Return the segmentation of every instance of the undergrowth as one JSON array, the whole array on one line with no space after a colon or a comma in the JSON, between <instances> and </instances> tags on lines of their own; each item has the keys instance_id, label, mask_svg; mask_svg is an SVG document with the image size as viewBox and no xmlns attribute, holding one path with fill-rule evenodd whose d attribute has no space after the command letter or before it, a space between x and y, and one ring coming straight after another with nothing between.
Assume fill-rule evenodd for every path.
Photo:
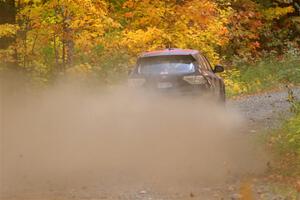
<instances>
[{"instance_id":1,"label":"undergrowth","mask_svg":"<svg viewBox=\"0 0 300 200\"><path fill-rule=\"evenodd\" d=\"M291 58L286 58L281 60L275 59L266 59L259 62L255 64L251 64L240 66L234 69L228 70L222 75L225 81L227 89L227 93L228 97L232 97L245 94L251 94L279 88L287 84L298 85L300 84L300 60L297 58L289 59Z\"/></svg>"},{"instance_id":2,"label":"undergrowth","mask_svg":"<svg viewBox=\"0 0 300 200\"><path fill-rule=\"evenodd\" d=\"M295 178L300 176L300 101L296 99L292 91L289 88L288 100L291 106L290 111L292 112L292 116L283 123L282 127L274 132L268 136L268 145L274 154L276 158L276 162L271 168L273 172L286 176L289 176Z\"/></svg>"}]
</instances>

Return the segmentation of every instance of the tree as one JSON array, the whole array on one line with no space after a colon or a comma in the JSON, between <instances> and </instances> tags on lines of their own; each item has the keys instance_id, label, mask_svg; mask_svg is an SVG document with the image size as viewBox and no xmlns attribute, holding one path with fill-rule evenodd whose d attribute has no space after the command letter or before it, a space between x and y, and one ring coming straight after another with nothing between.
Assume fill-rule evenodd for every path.
<instances>
[{"instance_id":1,"label":"tree","mask_svg":"<svg viewBox=\"0 0 300 200\"><path fill-rule=\"evenodd\" d=\"M135 55L143 51L169 47L188 48L192 48L201 50L209 56L212 60L216 61L220 58L216 52L218 47L226 43L227 39L226 38L227 31L226 26L227 21L226 16L231 12L228 10L220 10L217 4L209 0L200 1L194 0L183 1L173 0L162 1L164 0L152 0L154 1L143 0L139 1L127 0L123 6L127 11L124 15L126 21L123 33L124 37L121 44L125 46L132 55Z\"/></svg>"},{"instance_id":2,"label":"tree","mask_svg":"<svg viewBox=\"0 0 300 200\"><path fill-rule=\"evenodd\" d=\"M60 73L65 73L67 69L71 68L78 63L82 63L81 58L83 54L87 54L96 44L102 40L104 34L111 29L119 25L108 16L108 8L107 3L103 0L49 0L45 1L23 2L17 15L17 19L19 23L19 33L16 40L15 47L19 50L18 62L21 63L23 68L35 77L40 77L42 81L47 81L53 75Z\"/></svg>"},{"instance_id":3,"label":"tree","mask_svg":"<svg viewBox=\"0 0 300 200\"><path fill-rule=\"evenodd\" d=\"M14 40L14 38L12 34L11 33L13 32L12 27L11 25L15 24L16 20L16 12L15 1L13 0L0 0L0 49L6 49Z\"/></svg>"}]
</instances>

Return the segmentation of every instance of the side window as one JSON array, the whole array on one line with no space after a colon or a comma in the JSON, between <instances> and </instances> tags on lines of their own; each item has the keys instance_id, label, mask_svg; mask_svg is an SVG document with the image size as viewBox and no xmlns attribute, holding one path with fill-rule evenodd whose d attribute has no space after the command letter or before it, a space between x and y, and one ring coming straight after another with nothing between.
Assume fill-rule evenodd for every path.
<instances>
[{"instance_id":1,"label":"side window","mask_svg":"<svg viewBox=\"0 0 300 200\"><path fill-rule=\"evenodd\" d=\"M199 64L199 68L203 70L207 70L206 67L206 66L203 61L203 58L200 56L196 56L199 58L197 59Z\"/></svg>"},{"instance_id":2,"label":"side window","mask_svg":"<svg viewBox=\"0 0 300 200\"><path fill-rule=\"evenodd\" d=\"M207 65L206 65L203 57L202 56L198 56L199 64L200 69L207 70L208 70Z\"/></svg>"},{"instance_id":3,"label":"side window","mask_svg":"<svg viewBox=\"0 0 300 200\"><path fill-rule=\"evenodd\" d=\"M209 62L207 58L203 56L200 56L203 58L204 62L204 64L205 64L207 69L212 72L213 71Z\"/></svg>"}]
</instances>

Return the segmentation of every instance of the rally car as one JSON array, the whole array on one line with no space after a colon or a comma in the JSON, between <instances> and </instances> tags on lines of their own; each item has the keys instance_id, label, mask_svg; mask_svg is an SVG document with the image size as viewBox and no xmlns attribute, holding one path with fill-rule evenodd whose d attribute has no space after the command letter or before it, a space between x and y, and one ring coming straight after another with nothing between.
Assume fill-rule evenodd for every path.
<instances>
[{"instance_id":1,"label":"rally car","mask_svg":"<svg viewBox=\"0 0 300 200\"><path fill-rule=\"evenodd\" d=\"M203 54L196 50L180 49L166 49L164 50L147 52L138 57L135 68L129 72L129 78L128 82L131 87L140 88L163 93L175 93L193 95L214 94L212 95L221 101L225 101L225 85L223 79L215 74L225 71L221 65L216 65L213 69L207 58Z\"/></svg>"}]
</instances>

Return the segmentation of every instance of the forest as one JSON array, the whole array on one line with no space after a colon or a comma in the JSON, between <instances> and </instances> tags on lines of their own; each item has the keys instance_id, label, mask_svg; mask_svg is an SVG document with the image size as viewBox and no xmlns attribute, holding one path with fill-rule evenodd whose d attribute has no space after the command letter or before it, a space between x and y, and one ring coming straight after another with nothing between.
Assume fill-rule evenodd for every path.
<instances>
[{"instance_id":1,"label":"forest","mask_svg":"<svg viewBox=\"0 0 300 200\"><path fill-rule=\"evenodd\" d=\"M121 81L133 65L137 56L142 52L170 47L196 49L204 53L215 64L222 63L230 73L223 76L228 77L229 86L233 80L241 80L240 70L246 65L248 69L264 61L277 63L286 59L290 60L299 56L300 38L300 2L296 0L109 0L0 0L0 71L11 70L15 73L23 73L33 84L46 85L50 84L59 77L72 76L79 80L93 79L102 84L110 84ZM231 86L238 92L244 91L243 84L239 82L238 86ZM237 73L240 78L235 78Z\"/></svg>"},{"instance_id":2,"label":"forest","mask_svg":"<svg viewBox=\"0 0 300 200\"><path fill-rule=\"evenodd\" d=\"M168 147L169 138L177 144L181 137L175 138L172 132L181 131L185 134L184 141L191 141L196 147L193 157L203 151L195 141L205 141L206 135L199 138L199 128L202 122L209 119L209 127L217 127L216 138L212 138L213 153L217 155L212 157L219 161L218 154L223 152L223 143L216 143L224 133L230 132L234 139L224 138L231 143L224 151L248 142L253 135L263 141L256 149L262 148L272 155L264 165L267 169L263 178L255 176L252 186L247 180L240 190L240 182L236 188L237 192L248 194L258 186L259 181L263 179L262 186L269 185L273 188L273 181L293 186L291 192L287 191L286 198L229 198L233 199L300 199L300 28L300 0L0 0L0 144L5 147L0 148L0 155L15 155L10 163L1 163L10 174L0 170L0 183L6 174L10 184L10 175L20 175L13 170L27 170L26 153L19 151L19 146L28 146L28 155L36 155L31 153L33 141L37 141L35 152L46 152L42 142L52 151L54 160L68 154L59 155L56 145L61 145L61 151L65 152L66 147L60 144L74 142L74 149L84 147L85 156L80 157L73 165L68 162L70 158L60 159L57 163L78 169L89 162L98 167L99 153L107 153L105 149L89 152L91 143L97 149L104 146L108 133L120 132L122 137L112 141L124 142L124 148L119 151L135 149L127 141L134 140L133 145L147 141L150 149L155 149L157 144L149 145L147 140L140 137L140 130L150 134L150 142L155 131L165 128L165 136L157 133L157 140L162 141L161 148ZM225 67L225 72L217 75L224 79L228 107L235 105L242 116L231 116L226 113L212 111L205 106L210 117L198 118L203 110L192 104L176 104L177 98L165 102L148 100L141 103L134 97L113 95L107 99L103 88L117 88L127 81L129 71L134 68L137 58L141 53L166 48L196 49L203 53L211 62L213 66L219 64ZM226 120L233 121L228 124L243 125L244 140L240 143L232 129L224 126ZM80 92L68 91L69 87L53 92L61 80L79 86ZM39 159L33 158L41 167L43 173L51 168L45 165L47 156L43 156ZM190 112L195 123L190 128L196 139L186 137L189 131L183 126L190 123ZM130 133L131 127L135 127L136 137L125 137L126 129ZM233 161L248 160L253 164L253 157L242 156ZM166 155L167 160L179 152L180 148L174 146L176 151ZM96 89L97 95L90 95L85 88ZM232 185L225 185L227 193L233 193ZM108 151L117 152L108 141ZM166 118L168 127L164 127L162 116ZM264 191L258 189L257 195L262 196ZM242 123L240 118L245 118L246 126ZM181 111L188 117L183 120ZM142 160L152 160L143 155ZM133 159L138 166L145 166ZM156 122L157 129L153 128L153 121ZM188 143L182 149L190 149ZM189 197L195 197L195 193L189 193ZM142 195L147 195L147 191L142 190ZM185 156L179 166L187 160ZM220 171L219 165L217 170L210 174ZM95 168L98 174L103 172ZM234 149L236 154L240 149ZM230 175L230 169L225 174ZM2 193L0 184L0 198ZM187 109L181 109L188 105ZM32 183L26 182L26 186Z\"/></svg>"}]
</instances>

